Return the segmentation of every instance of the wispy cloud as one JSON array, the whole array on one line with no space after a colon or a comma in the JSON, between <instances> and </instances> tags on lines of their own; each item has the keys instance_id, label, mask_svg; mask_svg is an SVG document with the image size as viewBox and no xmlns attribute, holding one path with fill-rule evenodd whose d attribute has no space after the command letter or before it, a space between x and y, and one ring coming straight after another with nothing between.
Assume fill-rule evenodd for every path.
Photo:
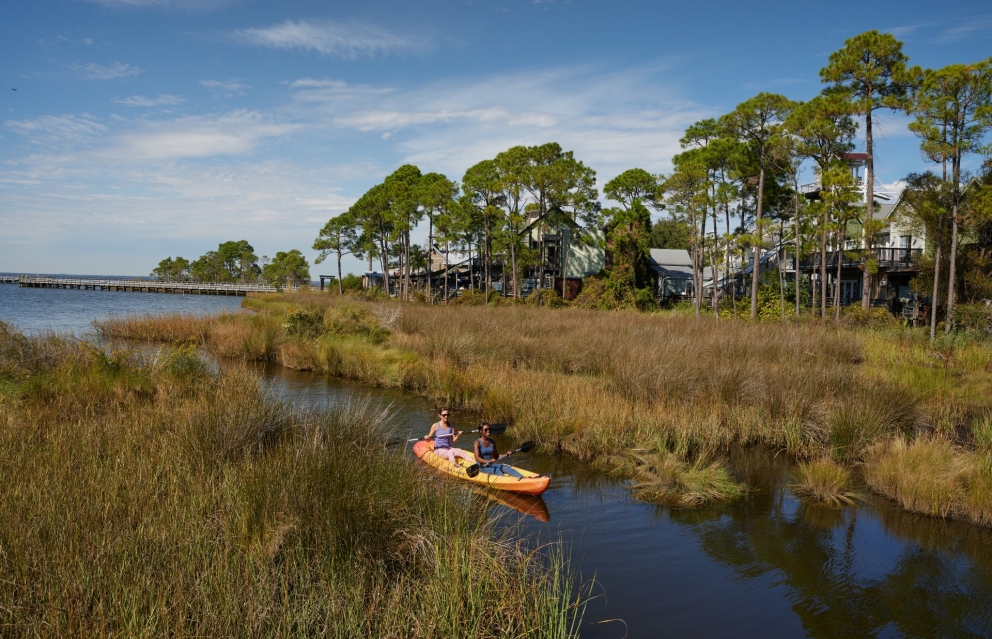
<instances>
[{"instance_id":1,"label":"wispy cloud","mask_svg":"<svg viewBox=\"0 0 992 639\"><path fill-rule=\"evenodd\" d=\"M144 123L138 128L118 135L105 148L91 151L95 156L107 159L130 161L151 161L236 155L244 154L250 151L263 139L285 135L299 128L297 124L277 122L259 112L241 110L214 117L187 117L151 123Z\"/></svg>"},{"instance_id":2,"label":"wispy cloud","mask_svg":"<svg viewBox=\"0 0 992 639\"><path fill-rule=\"evenodd\" d=\"M77 64L70 64L69 69L84 79L99 80L106 80L117 79L135 76L143 71L138 67L118 62L113 62L108 65L103 65L95 63Z\"/></svg>"},{"instance_id":3,"label":"wispy cloud","mask_svg":"<svg viewBox=\"0 0 992 639\"><path fill-rule=\"evenodd\" d=\"M992 14L984 14L986 15L975 16L953 27L941 31L932 41L941 44L952 44L992 29Z\"/></svg>"},{"instance_id":4,"label":"wispy cloud","mask_svg":"<svg viewBox=\"0 0 992 639\"><path fill-rule=\"evenodd\" d=\"M251 86L232 80L223 81L217 80L202 80L198 83L203 86L217 91L217 95L223 94L229 97L236 95L244 95L251 90Z\"/></svg>"},{"instance_id":5,"label":"wispy cloud","mask_svg":"<svg viewBox=\"0 0 992 639\"><path fill-rule=\"evenodd\" d=\"M87 2L109 8L124 9L152 9L193 13L199 13L211 11L234 5L234 0L86 0Z\"/></svg>"},{"instance_id":6,"label":"wispy cloud","mask_svg":"<svg viewBox=\"0 0 992 639\"><path fill-rule=\"evenodd\" d=\"M185 101L184 97L165 94L161 94L154 98L151 98L140 95L131 96L127 98L113 100L115 103L130 107L150 107L168 105L175 105Z\"/></svg>"},{"instance_id":7,"label":"wispy cloud","mask_svg":"<svg viewBox=\"0 0 992 639\"><path fill-rule=\"evenodd\" d=\"M576 155L610 177L632 166L643 166L651 171L666 170L672 155L680 150L677 142L688 124L713 114L706 108L681 99L679 92L664 81L663 69L643 68L620 71L589 67L575 67L472 78L460 78L412 87L351 85L335 80L306 78L290 84L294 105L289 109L297 120L314 122L313 128L348 129L385 140L399 152L403 161L417 162L456 176L476 162L516 144L535 144L556 140L576 151Z\"/></svg>"},{"instance_id":8,"label":"wispy cloud","mask_svg":"<svg viewBox=\"0 0 992 639\"><path fill-rule=\"evenodd\" d=\"M403 35L378 26L361 23L344 23L329 21L287 21L280 24L262 28L250 28L234 31L228 35L233 41L245 44L285 50L300 49L345 59L353 59L406 51L420 52L426 49L430 42L420 37Z\"/></svg>"},{"instance_id":9,"label":"wispy cloud","mask_svg":"<svg viewBox=\"0 0 992 639\"><path fill-rule=\"evenodd\" d=\"M31 119L19 120L9 120L4 123L5 128L28 138L34 143L69 142L77 142L83 140L88 140L95 136L105 133L109 130L107 126L101 123L95 118L87 114L79 115L43 116Z\"/></svg>"}]
</instances>

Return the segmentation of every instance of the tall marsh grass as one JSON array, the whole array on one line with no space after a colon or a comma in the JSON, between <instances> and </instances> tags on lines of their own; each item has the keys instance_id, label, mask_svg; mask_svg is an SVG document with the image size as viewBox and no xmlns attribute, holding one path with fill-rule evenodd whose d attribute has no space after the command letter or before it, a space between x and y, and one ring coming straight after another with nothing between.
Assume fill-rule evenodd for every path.
<instances>
[{"instance_id":1,"label":"tall marsh grass","mask_svg":"<svg viewBox=\"0 0 992 639\"><path fill-rule=\"evenodd\" d=\"M0 608L5 636L98 636L567 637L576 635L582 606L575 604L571 575L559 548L539 552L493 530L457 492L439 485L407 459L383 447L387 410L369 401L309 413L293 410L265 396L257 378L242 368L213 372L188 345L154 352L115 348L99 349L57 338L26 338L0 326L0 552Z\"/></svg>"},{"instance_id":2,"label":"tall marsh grass","mask_svg":"<svg viewBox=\"0 0 992 639\"><path fill-rule=\"evenodd\" d=\"M801 460L828 458L846 466L873 462L878 443L931 435L969 451L991 437L984 426L992 409L992 350L986 342L952 337L931 345L924 334L893 327L870 329L815 322L761 323L574 309L555 310L527 305L446 307L385 301L367 302L317 294L298 293L246 299L246 306L259 312L253 317L231 316L205 320L206 347L219 353L238 352L251 359L251 350L234 348L218 339L211 323L282 326L295 314L316 317L319 330L266 333L267 348L258 355L297 369L329 373L373 384L406 388L447 405L478 411L485 419L514 422L516 436L586 460L616 459L619 471L637 450L657 450L653 442L665 441L667 453L683 468L707 469L732 447L762 443L783 450ZM104 335L127 336L129 322L145 323L144 332L155 336L156 318L133 318L102 323ZM240 343L261 329L243 330ZM670 468L662 459L656 468Z\"/></svg>"}]
</instances>

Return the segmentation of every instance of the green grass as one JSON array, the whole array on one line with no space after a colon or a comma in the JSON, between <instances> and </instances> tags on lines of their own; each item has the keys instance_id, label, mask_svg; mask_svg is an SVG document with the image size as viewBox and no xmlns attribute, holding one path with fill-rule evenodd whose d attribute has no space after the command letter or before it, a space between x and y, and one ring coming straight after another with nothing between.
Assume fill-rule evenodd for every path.
<instances>
[{"instance_id":1,"label":"green grass","mask_svg":"<svg viewBox=\"0 0 992 639\"><path fill-rule=\"evenodd\" d=\"M193 346L168 347L156 352L111 347L99 349L54 337L26 338L0 325L0 614L4 635L95 637L223 636L236 637L575 637L583 605L575 601L573 577L560 547L530 548L508 534L497 534L466 497L383 445L386 408L371 402L300 412L266 397L256 376L236 367L217 372L200 361Z\"/></svg>"}]
</instances>

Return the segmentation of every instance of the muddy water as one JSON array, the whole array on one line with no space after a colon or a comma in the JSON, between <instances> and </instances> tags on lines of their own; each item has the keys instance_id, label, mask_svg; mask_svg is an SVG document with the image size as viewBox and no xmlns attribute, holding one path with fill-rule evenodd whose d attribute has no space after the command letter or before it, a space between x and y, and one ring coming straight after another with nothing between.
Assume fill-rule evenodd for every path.
<instances>
[{"instance_id":1,"label":"muddy water","mask_svg":"<svg viewBox=\"0 0 992 639\"><path fill-rule=\"evenodd\" d=\"M750 449L731 458L733 473L756 489L739 503L694 510L656 506L632 500L623 484L553 456L523 455L514 463L553 475L552 485L541 499L500 498L486 501L500 521L519 523L524 533L540 539L564 538L584 580L595 578L594 595L586 614L582 636L591 638L636 637L992 637L992 531L910 515L877 498L855 508L837 509L801 503L788 490L789 461L768 451ZM293 403L333 403L371 395L392 404L397 414L392 426L397 434L415 436L425 433L434 417L433 407L423 400L395 391L377 389L267 366L262 369L274 393Z\"/></svg>"}]
</instances>

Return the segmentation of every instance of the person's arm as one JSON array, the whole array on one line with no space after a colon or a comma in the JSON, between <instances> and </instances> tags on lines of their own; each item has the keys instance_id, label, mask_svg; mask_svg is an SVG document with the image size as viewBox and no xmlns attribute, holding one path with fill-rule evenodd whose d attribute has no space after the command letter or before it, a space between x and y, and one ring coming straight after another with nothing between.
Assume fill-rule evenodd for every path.
<instances>
[{"instance_id":1,"label":"person's arm","mask_svg":"<svg viewBox=\"0 0 992 639\"><path fill-rule=\"evenodd\" d=\"M433 437L438 425L437 423L432 424L432 425L428 435L424 437L424 440L428 440L432 437Z\"/></svg>"},{"instance_id":2,"label":"person's arm","mask_svg":"<svg viewBox=\"0 0 992 639\"><path fill-rule=\"evenodd\" d=\"M458 432L454 434L452 438L452 442L454 442L458 440L461 434L463 434L463 431L456 431Z\"/></svg>"}]
</instances>

